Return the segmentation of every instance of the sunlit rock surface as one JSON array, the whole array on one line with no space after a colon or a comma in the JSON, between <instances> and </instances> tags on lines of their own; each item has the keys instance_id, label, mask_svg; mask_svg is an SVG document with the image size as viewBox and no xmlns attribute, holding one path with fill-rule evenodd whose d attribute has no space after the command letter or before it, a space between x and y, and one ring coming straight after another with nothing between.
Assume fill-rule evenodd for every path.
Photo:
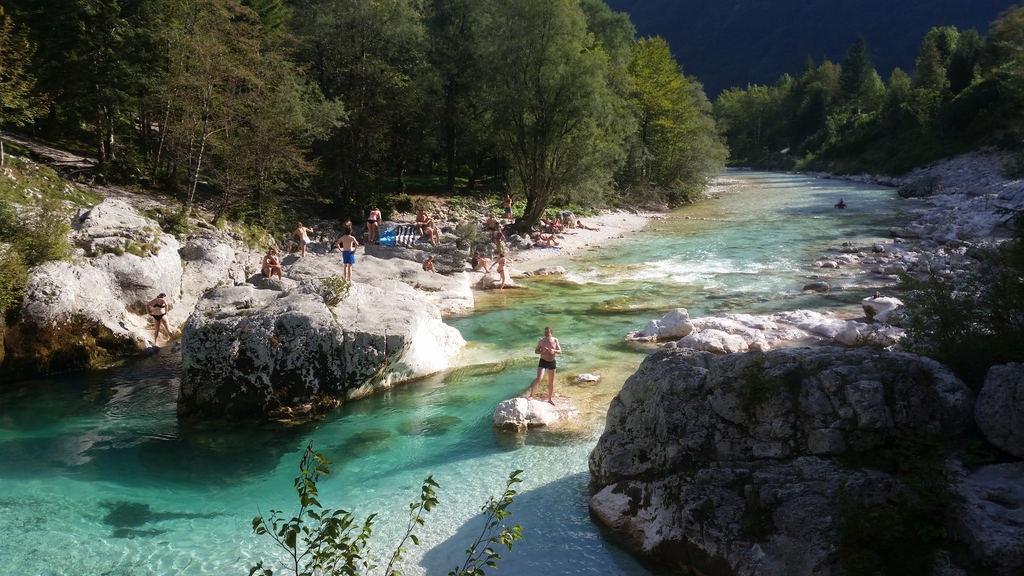
<instances>
[{"instance_id":1,"label":"sunlit rock surface","mask_svg":"<svg viewBox=\"0 0 1024 576\"><path fill-rule=\"evenodd\" d=\"M371 281L354 283L347 298L330 308L322 298L321 279L342 273L341 254L310 255L290 265L289 274L283 281L255 278L253 284L214 289L197 304L182 333L182 372L179 413L242 417L306 417L321 414L347 399L361 397L403 381L444 370L465 343L457 330L442 323L441 310L458 310L472 305L472 293L462 280L424 271L413 261L364 258L356 264L374 272Z\"/></svg>"}]
</instances>

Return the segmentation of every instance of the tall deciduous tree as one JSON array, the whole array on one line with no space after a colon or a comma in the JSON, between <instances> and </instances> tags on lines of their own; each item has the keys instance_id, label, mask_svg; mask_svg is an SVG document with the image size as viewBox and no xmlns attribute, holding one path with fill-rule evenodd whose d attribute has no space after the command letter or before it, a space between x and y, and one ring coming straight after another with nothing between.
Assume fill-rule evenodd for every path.
<instances>
[{"instance_id":1,"label":"tall deciduous tree","mask_svg":"<svg viewBox=\"0 0 1024 576\"><path fill-rule=\"evenodd\" d=\"M950 60L947 70L950 93L955 96L959 94L974 82L980 73L979 64L981 53L982 41L977 31L972 28L962 33L956 50Z\"/></svg>"},{"instance_id":2,"label":"tall deciduous tree","mask_svg":"<svg viewBox=\"0 0 1024 576\"><path fill-rule=\"evenodd\" d=\"M623 160L622 140L632 128L626 103L609 87L609 57L587 31L585 18L577 0L491 0L483 35L486 39L485 60L489 64L488 99L492 113L494 137L507 163L510 183L515 191L526 196L526 210L519 222L522 227L533 226L559 193L567 200L582 196L600 196L611 189L613 172Z\"/></svg>"},{"instance_id":3,"label":"tall deciduous tree","mask_svg":"<svg viewBox=\"0 0 1024 576\"><path fill-rule=\"evenodd\" d=\"M628 69L633 80L633 89L629 99L638 121L637 145L631 155L631 176L639 183L670 191L670 199L677 201L691 196L703 189L708 177L717 173L724 164L726 149L718 139L709 104L700 86L684 76L681 68L672 57L668 44L661 37L641 39L636 45Z\"/></svg>"},{"instance_id":4,"label":"tall deciduous tree","mask_svg":"<svg viewBox=\"0 0 1024 576\"><path fill-rule=\"evenodd\" d=\"M396 128L408 135L419 111L416 107L422 100L417 74L423 67L423 22L416 0L302 0L297 3L297 17L304 24L298 32L301 47L298 56L327 99L342 101L348 113L348 121L328 138L314 145L314 152L321 161L326 183L342 205L369 201L375 182L396 170L391 160L402 156L405 137L391 131Z\"/></svg>"},{"instance_id":5,"label":"tall deciduous tree","mask_svg":"<svg viewBox=\"0 0 1024 576\"><path fill-rule=\"evenodd\" d=\"M427 39L426 57L436 76L429 91L442 137L447 190L454 191L457 174L467 148L466 143L472 140L484 120L484 114L479 101L480 78L479 33L481 3L475 0L426 0L425 19ZM480 147L480 138L474 143Z\"/></svg>"},{"instance_id":6,"label":"tall deciduous tree","mask_svg":"<svg viewBox=\"0 0 1024 576\"><path fill-rule=\"evenodd\" d=\"M17 29L12 21L0 6L0 166L4 166L2 127L6 124L21 126L31 121L43 112L42 102L33 92L36 80L29 72L29 65L34 49L24 32Z\"/></svg>"}]
</instances>

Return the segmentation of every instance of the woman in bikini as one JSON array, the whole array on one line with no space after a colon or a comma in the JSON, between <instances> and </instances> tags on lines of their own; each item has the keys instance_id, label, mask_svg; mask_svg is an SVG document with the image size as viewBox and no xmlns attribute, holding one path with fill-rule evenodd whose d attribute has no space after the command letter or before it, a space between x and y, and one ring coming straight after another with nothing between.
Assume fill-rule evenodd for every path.
<instances>
[{"instance_id":1,"label":"woman in bikini","mask_svg":"<svg viewBox=\"0 0 1024 576\"><path fill-rule=\"evenodd\" d=\"M382 214L378 207L374 207L370 212L367 221L368 242L373 243L379 239L379 226L382 220Z\"/></svg>"},{"instance_id":2,"label":"woman in bikini","mask_svg":"<svg viewBox=\"0 0 1024 576\"><path fill-rule=\"evenodd\" d=\"M158 342L161 326L166 331L168 338L173 338L166 315L169 311L171 307L166 297L166 293L161 293L148 303L149 314L153 317L156 326L154 336L154 346Z\"/></svg>"}]
</instances>

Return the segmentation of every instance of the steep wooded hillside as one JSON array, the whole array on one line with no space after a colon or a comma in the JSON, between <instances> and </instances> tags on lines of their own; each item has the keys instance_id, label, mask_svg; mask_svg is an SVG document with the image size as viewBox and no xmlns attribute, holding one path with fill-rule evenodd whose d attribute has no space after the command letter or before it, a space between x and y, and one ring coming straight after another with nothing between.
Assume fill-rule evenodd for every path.
<instances>
[{"instance_id":1,"label":"steep wooded hillside","mask_svg":"<svg viewBox=\"0 0 1024 576\"><path fill-rule=\"evenodd\" d=\"M974 27L983 35L987 33L988 23L1011 4L1005 0L805 0L606 0L612 10L628 12L640 36L659 35L668 40L674 54L688 75L693 75L704 84L706 93L713 99L723 90L733 86L745 88L748 83L771 85L784 73L798 74L809 55L819 64L824 57L839 63L858 35L863 35L871 49L873 61L879 74L886 79L894 67L912 70L921 39L933 27L950 25L962 30Z\"/></svg>"}]
</instances>

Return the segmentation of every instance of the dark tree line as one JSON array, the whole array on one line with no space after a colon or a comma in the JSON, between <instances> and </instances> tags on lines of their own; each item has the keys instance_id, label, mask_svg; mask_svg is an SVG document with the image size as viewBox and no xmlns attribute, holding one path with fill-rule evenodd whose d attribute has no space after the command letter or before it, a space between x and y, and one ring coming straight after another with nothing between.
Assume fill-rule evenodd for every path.
<instances>
[{"instance_id":1,"label":"dark tree line","mask_svg":"<svg viewBox=\"0 0 1024 576\"><path fill-rule=\"evenodd\" d=\"M972 29L962 32L952 27L933 28L922 41L912 74L896 68L885 83L875 71L867 43L859 37L840 64L824 61L819 66L809 59L798 77L783 76L773 85L726 90L718 98L713 109L736 162L755 166L900 173L937 158L969 150L982 144L1021 145L1024 115L1024 9L1013 6L995 20L985 38Z\"/></svg>"},{"instance_id":2,"label":"dark tree line","mask_svg":"<svg viewBox=\"0 0 1024 576\"><path fill-rule=\"evenodd\" d=\"M613 12L599 0L62 0L8 0L8 13L36 50L27 71L46 100L33 114L35 134L93 151L104 178L160 185L177 192L186 208L200 199L217 198L218 214L260 218L285 198L301 195L327 201L341 212L379 202L405 191L409 178L430 179L443 189L481 190L481 184L505 185L528 202L524 225L533 224L552 203L604 204L614 199L681 202L702 190L708 177L716 173L726 157L701 86L685 76L661 39L637 40L628 16Z\"/></svg>"}]
</instances>

